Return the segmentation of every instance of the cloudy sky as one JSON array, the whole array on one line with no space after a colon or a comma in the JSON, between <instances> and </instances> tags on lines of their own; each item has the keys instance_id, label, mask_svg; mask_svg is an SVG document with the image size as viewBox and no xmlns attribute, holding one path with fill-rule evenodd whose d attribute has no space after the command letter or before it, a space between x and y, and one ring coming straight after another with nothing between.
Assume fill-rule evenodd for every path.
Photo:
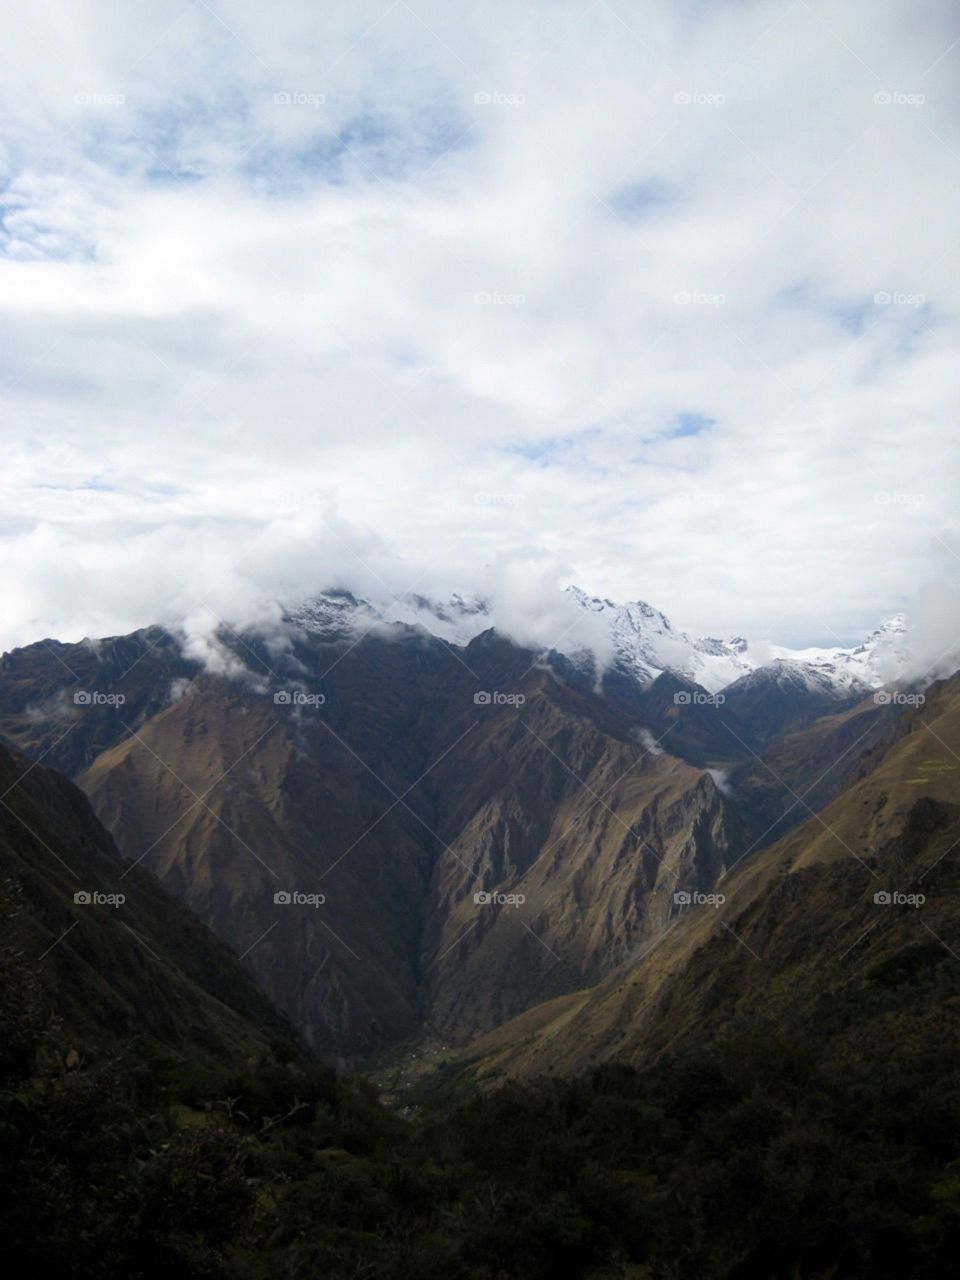
<instances>
[{"instance_id":1,"label":"cloudy sky","mask_svg":"<svg viewBox=\"0 0 960 1280\"><path fill-rule=\"evenodd\" d=\"M846 642L922 594L955 593L960 578L958 380L960 224L960 13L954 4L879 0L690 0L451 4L443 1L41 0L3 9L0 169L0 406L3 492L0 645L122 631L206 607L237 620L269 598L291 601L326 584L432 592L510 582L514 594L572 582L618 600L645 598L690 630L803 643Z\"/></svg>"}]
</instances>

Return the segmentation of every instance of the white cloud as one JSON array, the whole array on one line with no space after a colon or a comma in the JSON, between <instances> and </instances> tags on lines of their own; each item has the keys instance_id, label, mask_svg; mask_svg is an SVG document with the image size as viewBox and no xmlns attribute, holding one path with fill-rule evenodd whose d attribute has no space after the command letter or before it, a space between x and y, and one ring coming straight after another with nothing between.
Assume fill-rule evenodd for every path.
<instances>
[{"instance_id":1,"label":"white cloud","mask_svg":"<svg viewBox=\"0 0 960 1280\"><path fill-rule=\"evenodd\" d=\"M720 769L707 769L705 772L710 776L718 790L727 798L732 798L734 793L733 788L729 780L729 771Z\"/></svg>"},{"instance_id":2,"label":"white cloud","mask_svg":"<svg viewBox=\"0 0 960 1280\"><path fill-rule=\"evenodd\" d=\"M943 573L937 553L957 486L957 97L953 7L886 4L660 6L495 3L472 15L433 3L154 5L144 14L87 0L50 2L24 21L8 15L3 45L6 134L0 158L0 387L3 505L3 644L121 630L204 610L245 618L326 584L484 590L496 573L518 631L554 625L552 587L571 580L620 599L646 597L691 631L769 636L790 644L851 640ZM711 421L697 434L672 434L683 414Z\"/></svg>"}]
</instances>

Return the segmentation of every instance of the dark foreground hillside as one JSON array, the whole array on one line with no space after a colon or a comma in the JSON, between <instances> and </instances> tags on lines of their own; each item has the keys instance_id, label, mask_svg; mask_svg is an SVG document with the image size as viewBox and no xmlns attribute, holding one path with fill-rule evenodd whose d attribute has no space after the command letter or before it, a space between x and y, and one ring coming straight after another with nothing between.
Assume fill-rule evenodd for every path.
<instances>
[{"instance_id":1,"label":"dark foreground hillside","mask_svg":"<svg viewBox=\"0 0 960 1280\"><path fill-rule=\"evenodd\" d=\"M903 1069L862 1060L843 1070L819 1063L816 1044L729 1039L660 1063L647 1074L613 1064L579 1079L508 1086L408 1124L383 1110L368 1087L268 1054L238 1068L165 1069L115 1053L70 1072L58 1063L53 1040L44 1038L45 1064L25 1074L6 1059L0 1107L0 1140L5 1188L0 1207L4 1251L18 1276L41 1268L71 1277L353 1278L525 1280L616 1277L936 1277L952 1275L960 1241L960 1114L954 1064L931 1043L914 1046ZM21 1051L36 1033L21 1005L13 1044ZM934 995L919 972L917 995Z\"/></svg>"},{"instance_id":2,"label":"dark foreground hillside","mask_svg":"<svg viewBox=\"0 0 960 1280\"><path fill-rule=\"evenodd\" d=\"M343 1079L298 1048L226 951L149 877L122 876L128 899L120 909L75 902L65 863L86 889L116 890L123 863L79 792L60 777L11 755L0 761L7 787L0 826L4 881L0 904L0 1239L14 1276L51 1273L80 1280L269 1280L557 1280L686 1280L927 1278L953 1276L960 1237L960 965L956 956L960 809L929 797L913 802L900 834L877 851L878 869L898 870L892 886L924 883L932 913L894 906L844 966L820 970L820 934L860 909L862 867L838 860L809 868L798 892L771 894L734 921L766 956L775 982L745 985L746 968L709 941L661 992L659 1053L640 1067L613 1062L571 1079L537 1077L490 1091L435 1095L405 1120L381 1105L371 1084Z\"/></svg>"}]
</instances>

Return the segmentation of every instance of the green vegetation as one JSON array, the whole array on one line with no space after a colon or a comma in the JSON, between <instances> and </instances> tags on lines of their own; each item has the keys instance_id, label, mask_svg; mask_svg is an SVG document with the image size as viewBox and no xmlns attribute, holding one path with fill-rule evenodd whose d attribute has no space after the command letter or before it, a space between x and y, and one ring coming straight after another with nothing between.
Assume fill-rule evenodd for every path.
<instances>
[{"instance_id":1,"label":"green vegetation","mask_svg":"<svg viewBox=\"0 0 960 1280\"><path fill-rule=\"evenodd\" d=\"M833 1052L839 1021L849 1027L861 1013L853 1004L796 1038L730 1038L661 1061L646 1072L611 1064L573 1081L547 1079L433 1106L409 1123L381 1107L370 1084L342 1080L281 1040L235 1068L141 1053L142 1046L78 1048L46 1017L43 993L9 948L0 955L0 1150L5 1190L0 1202L0 1236L16 1275L51 1269L63 1277L314 1279L503 1280L723 1277L929 1277L949 1275L960 1244L960 1090L955 1055L939 1043L933 1017L918 1024L917 1044L899 1044L895 1062L868 1036L861 1051ZM955 1010L960 999L960 969L917 946L872 972L868 986L871 1024L886 1010L893 1030L904 1007Z\"/></svg>"}]
</instances>

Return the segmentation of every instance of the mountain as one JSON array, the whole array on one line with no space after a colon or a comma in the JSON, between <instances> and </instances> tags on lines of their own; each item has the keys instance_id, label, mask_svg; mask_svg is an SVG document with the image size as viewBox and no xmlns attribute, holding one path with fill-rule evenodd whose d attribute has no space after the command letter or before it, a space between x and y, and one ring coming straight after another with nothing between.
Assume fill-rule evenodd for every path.
<instances>
[{"instance_id":1,"label":"mountain","mask_svg":"<svg viewBox=\"0 0 960 1280\"><path fill-rule=\"evenodd\" d=\"M68 1038L44 1032L32 1074L21 1060L33 1003L23 958L2 949L0 1084L7 1190L0 1212L6 1251L23 1272L54 1266L79 1277L350 1275L582 1277L634 1273L738 1277L947 1275L957 1247L957 1007L960 678L931 687L920 704L862 701L775 742L769 751L840 751L857 759L821 818L727 869L727 849L743 842L727 780L663 750L616 701L490 632L457 653L413 630L330 646L310 637L279 655L251 634L235 642L275 668L228 679L202 672L158 705L145 696L134 728L84 768L149 825L138 848L166 821L192 828L170 862L252 919L243 876L267 843L296 871L328 828L367 807L379 773L404 820L323 906L352 888L376 930L398 937L390 898L427 871L436 933L465 925L444 971L438 943L423 952L438 982L429 1002L445 1025L477 1025L538 994L522 987L530 956L515 945L522 904L479 903L471 921L461 916L471 891L529 896L562 947L557 959L587 957L595 934L621 961L593 986L565 989L474 1042L401 1100L421 1107L416 1126L376 1107L372 1090L265 1050L273 1025L232 959L140 869L122 861L75 786L14 753L0 753L3 869L23 887L5 893L5 930L23 955L37 956ZM247 959L278 933L320 957L324 929L295 927L298 911L317 922L319 906L287 903ZM109 731L95 704L65 701L80 748ZM274 799L243 845L212 841L226 816L254 814ZM72 903L69 871L103 893L131 884L123 905ZM485 1087L439 1109L421 1101L429 1082ZM552 812L571 835L555 852L536 842ZM417 865L415 840L428 820L440 836ZM33 662L75 665L69 647ZM406 781L432 764L430 789ZM355 999L346 965L339 997ZM403 1058L419 1066L424 1027L413 1050ZM157 1070L156 1048L179 1059ZM129 907L136 940L118 923Z\"/></svg>"},{"instance_id":2,"label":"mountain","mask_svg":"<svg viewBox=\"0 0 960 1280\"><path fill-rule=\"evenodd\" d=\"M765 847L824 808L844 789L860 767L862 760L906 710L905 704L872 694L851 703L847 701L808 724L806 715L800 717L801 728L788 730L730 766L727 784L748 816L751 849ZM762 722L755 727L763 737Z\"/></svg>"},{"instance_id":3,"label":"mountain","mask_svg":"<svg viewBox=\"0 0 960 1280\"><path fill-rule=\"evenodd\" d=\"M613 669L643 687L668 671L715 694L760 668L792 664L798 678L845 698L902 678L910 629L903 614L897 614L855 647L792 649L766 644L752 647L744 637L696 638L675 627L664 614L642 600L621 604L571 586L556 601L556 632L544 629L545 648L598 668ZM416 594L366 600L344 590L326 591L288 614L295 623L321 634L361 634L378 625L420 626L438 638L462 647L490 626L512 634L509 609L501 622L497 601L456 594L441 602Z\"/></svg>"},{"instance_id":4,"label":"mountain","mask_svg":"<svg viewBox=\"0 0 960 1280\"><path fill-rule=\"evenodd\" d=\"M49 639L0 655L0 734L8 743L72 776L94 760L100 752L129 732L125 725L138 723L162 710L203 667L185 656L180 639L162 628L149 627L124 636L66 644Z\"/></svg>"},{"instance_id":5,"label":"mountain","mask_svg":"<svg viewBox=\"0 0 960 1280\"><path fill-rule=\"evenodd\" d=\"M751 724L755 742L764 745L789 730L795 731L825 715L860 701L866 689L859 681L848 685L837 681L835 677L811 663L779 658L738 678L723 689L723 706L726 713L736 715L742 722Z\"/></svg>"},{"instance_id":6,"label":"mountain","mask_svg":"<svg viewBox=\"0 0 960 1280\"><path fill-rule=\"evenodd\" d=\"M78 1276L457 1275L528 1275L883 1276L948 1274L958 1239L956 1080L960 869L960 676L920 689L842 694L811 665L782 659L715 692L670 667L643 683L615 663L599 674L582 656L518 645L489 626L463 645L372 616L358 629L356 602L342 597L325 612L260 631L219 629L202 664L160 629L83 645L31 645L0 662L0 731L44 761L0 749L0 909L9 943L0 949L0 1105L8 1183L0 1227L20 1270L55 1265ZM371 1084L344 1081L304 1056L249 976L330 1060L362 1064L388 1089L393 1115L378 1107ZM118 841L114 846L78 788L45 766L64 761Z\"/></svg>"},{"instance_id":7,"label":"mountain","mask_svg":"<svg viewBox=\"0 0 960 1280\"><path fill-rule=\"evenodd\" d=\"M285 657L291 671L326 673L303 684L325 700L315 708L275 702L276 682L263 690L244 682L200 676L183 696L98 757L78 779L130 858L139 858L240 954L266 991L315 1044L345 1061L416 1033L425 1022L460 1041L558 990L567 990L604 973L637 942L661 930L673 909L669 890L677 876L698 887L709 885L743 848L743 824L707 772L638 740L635 723L591 691L572 685L528 652L492 635L481 635L457 655L412 631L405 638L368 636L344 650L310 636ZM313 908L274 902L277 890L324 895ZM475 701L478 682L491 701Z\"/></svg>"},{"instance_id":8,"label":"mountain","mask_svg":"<svg viewBox=\"0 0 960 1280\"><path fill-rule=\"evenodd\" d=\"M893 616L873 632L860 644L852 648L814 648L791 650L772 645L770 652L772 659L794 661L812 669L837 688L855 691L864 687L876 688L902 679L908 652L909 628L905 615L901 613Z\"/></svg>"},{"instance_id":9,"label":"mountain","mask_svg":"<svg viewBox=\"0 0 960 1280\"><path fill-rule=\"evenodd\" d=\"M549 996L596 980L670 921L676 879L705 891L747 846L745 823L701 758L704 708L665 701L671 717L662 725L629 702L606 696L576 669L486 631L460 649L412 627L374 625L367 635L324 622L310 627L289 623L283 637L221 634L229 677L205 671L177 654L173 638L150 631L93 645L31 647L6 656L0 672L0 731L17 745L71 769L129 860L152 871L243 959L243 964L311 1042L337 1061L350 1062L432 1028L461 1042ZM100 697L76 702L72 673ZM309 894L314 905L275 900L276 893Z\"/></svg>"},{"instance_id":10,"label":"mountain","mask_svg":"<svg viewBox=\"0 0 960 1280\"><path fill-rule=\"evenodd\" d=\"M815 648L796 650L767 645L754 648L741 636L724 639L697 639L674 627L664 614L642 601L621 605L607 599L598 599L573 586L568 592L581 608L598 618L609 637L615 667L632 675L642 686L651 683L665 670L715 693L727 690L735 682L771 665L826 692L846 697L898 680L903 674L909 630L904 616L897 614L854 648Z\"/></svg>"},{"instance_id":11,"label":"mountain","mask_svg":"<svg viewBox=\"0 0 960 1280\"><path fill-rule=\"evenodd\" d=\"M696 670L713 684L749 662L743 641L692 641L645 604L625 608L567 592L566 606L619 637L620 651L600 676L592 658L517 644L492 628L488 605L462 596L438 606L418 596L393 603L412 617L409 626L345 590L325 594L259 632L222 627L210 639L205 662L188 656L177 637L158 628L73 646L41 641L0 659L0 733L11 745L68 772L86 792L128 861L153 873L242 959L244 967L314 1046L342 1065L426 1034L460 1045L546 1000L594 984L670 927L681 910L675 892L708 893L745 853L767 845L833 795L820 773L839 779L902 707L840 694L816 666L781 659L714 692L681 670ZM430 632L425 617L453 636L476 632L466 645Z\"/></svg>"},{"instance_id":12,"label":"mountain","mask_svg":"<svg viewBox=\"0 0 960 1280\"><path fill-rule=\"evenodd\" d=\"M183 906L170 897L149 872L124 864L111 837L97 820L85 795L63 776L5 748L0 748L0 910L3 921L3 1020L10 1049L11 1027L19 1028L28 1012L45 1026L52 1018L78 1051L120 1045L137 1036L148 1052L159 1051L224 1062L262 1050L274 1038L292 1035L287 1025L245 974L232 954Z\"/></svg>"},{"instance_id":13,"label":"mountain","mask_svg":"<svg viewBox=\"0 0 960 1280\"><path fill-rule=\"evenodd\" d=\"M304 630L326 637L366 634L374 629L384 630L396 626L418 626L436 638L463 647L493 624L488 604L480 598L456 593L439 602L415 593L384 597L375 602L340 588L323 592L287 611L286 619Z\"/></svg>"},{"instance_id":14,"label":"mountain","mask_svg":"<svg viewBox=\"0 0 960 1280\"><path fill-rule=\"evenodd\" d=\"M722 901L689 906L659 938L599 984L533 1008L472 1045L465 1055L472 1075L487 1081L548 1071L573 1073L610 1058L643 1065L696 1039L704 1043L728 1034L758 1037L787 1034L825 1045L827 1055L884 1055L892 1038L905 1045L914 1034L934 1045L944 1014L937 988L954 973L960 938L960 872L955 855L960 833L960 676L932 685L925 701L890 720L830 804L773 845L744 859L714 886ZM953 979L950 1008L958 1007L960 988Z\"/></svg>"},{"instance_id":15,"label":"mountain","mask_svg":"<svg viewBox=\"0 0 960 1280\"><path fill-rule=\"evenodd\" d=\"M642 601L620 605L608 599L592 597L578 588L572 586L568 592L580 607L596 617L609 637L613 667L630 674L640 685L650 684L665 670L715 693L752 668L753 664L745 657L747 642L741 636L728 640L696 639L674 628L664 614Z\"/></svg>"}]
</instances>

